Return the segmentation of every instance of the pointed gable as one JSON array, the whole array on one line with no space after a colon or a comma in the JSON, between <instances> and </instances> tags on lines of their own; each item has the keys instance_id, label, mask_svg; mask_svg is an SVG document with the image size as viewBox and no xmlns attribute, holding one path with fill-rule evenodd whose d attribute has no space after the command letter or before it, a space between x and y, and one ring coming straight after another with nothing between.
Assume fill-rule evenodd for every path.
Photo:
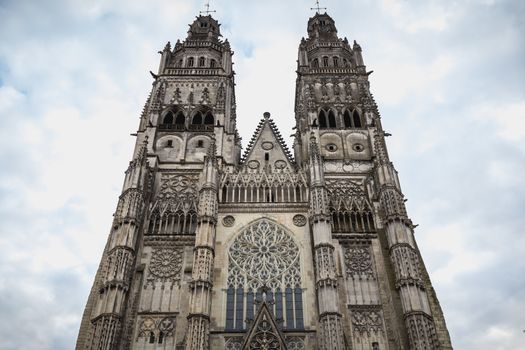
<instances>
[{"instance_id":1,"label":"pointed gable","mask_svg":"<svg viewBox=\"0 0 525 350\"><path fill-rule=\"evenodd\" d=\"M259 309L252 326L248 331L241 350L259 349L278 350L287 350L286 344L283 336L279 330L277 324L268 307L267 303L263 301Z\"/></svg>"},{"instance_id":2,"label":"pointed gable","mask_svg":"<svg viewBox=\"0 0 525 350\"><path fill-rule=\"evenodd\" d=\"M257 127L242 158L242 162L250 167L256 168L256 165L262 166L269 165L273 168L293 167L294 162L289 150L276 126L274 122L270 117L270 113L266 112Z\"/></svg>"}]
</instances>

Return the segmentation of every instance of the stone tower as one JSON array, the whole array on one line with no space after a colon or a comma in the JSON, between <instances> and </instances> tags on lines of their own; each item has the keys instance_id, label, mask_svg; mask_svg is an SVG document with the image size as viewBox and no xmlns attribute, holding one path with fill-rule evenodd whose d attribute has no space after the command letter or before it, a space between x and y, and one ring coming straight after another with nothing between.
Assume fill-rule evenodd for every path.
<instances>
[{"instance_id":1,"label":"stone tower","mask_svg":"<svg viewBox=\"0 0 525 350\"><path fill-rule=\"evenodd\" d=\"M294 157L290 153L269 113L265 113L242 155L236 127L234 77L229 41L221 39L219 23L210 16L200 16L191 24L186 41L165 45L151 92L141 116L134 155L126 174L109 236L84 313L77 342L76 350L173 349L195 350L296 349L342 350L415 349L452 349L444 318L414 239L412 222L407 216L397 174L388 157L378 110L369 89L368 76L359 45L338 37L334 21L326 14L317 14L308 21L308 38L300 41L296 87Z\"/></svg>"}]
</instances>

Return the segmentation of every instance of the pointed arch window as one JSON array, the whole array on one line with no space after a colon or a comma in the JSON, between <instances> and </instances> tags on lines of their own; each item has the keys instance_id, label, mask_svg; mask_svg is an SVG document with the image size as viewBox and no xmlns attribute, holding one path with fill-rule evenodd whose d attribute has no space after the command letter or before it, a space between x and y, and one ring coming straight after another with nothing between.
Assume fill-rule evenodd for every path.
<instances>
[{"instance_id":1,"label":"pointed arch window","mask_svg":"<svg viewBox=\"0 0 525 350\"><path fill-rule=\"evenodd\" d=\"M194 59L193 57L189 57L187 61L187 67L193 67L194 65Z\"/></svg>"},{"instance_id":2,"label":"pointed arch window","mask_svg":"<svg viewBox=\"0 0 525 350\"><path fill-rule=\"evenodd\" d=\"M204 118L204 124L207 125L213 125L214 123L214 118L212 113L211 112L207 112Z\"/></svg>"},{"instance_id":3,"label":"pointed arch window","mask_svg":"<svg viewBox=\"0 0 525 350\"><path fill-rule=\"evenodd\" d=\"M322 128L326 128L328 127L327 118L326 114L324 110L321 110L319 113L319 119L318 117L319 123L319 127Z\"/></svg>"},{"instance_id":4,"label":"pointed arch window","mask_svg":"<svg viewBox=\"0 0 525 350\"><path fill-rule=\"evenodd\" d=\"M361 119L358 111L356 110L354 110L352 115L353 121L353 126L357 128L361 128L362 126Z\"/></svg>"},{"instance_id":5,"label":"pointed arch window","mask_svg":"<svg viewBox=\"0 0 525 350\"><path fill-rule=\"evenodd\" d=\"M323 65L324 67L328 67L329 65L329 57L327 56L323 56Z\"/></svg>"},{"instance_id":6,"label":"pointed arch window","mask_svg":"<svg viewBox=\"0 0 525 350\"><path fill-rule=\"evenodd\" d=\"M316 57L312 62L312 67L315 68L319 68L319 61Z\"/></svg>"},{"instance_id":7,"label":"pointed arch window","mask_svg":"<svg viewBox=\"0 0 525 350\"><path fill-rule=\"evenodd\" d=\"M163 123L163 124L168 125L169 125L173 124L174 120L174 117L172 112L170 111L164 116Z\"/></svg>"},{"instance_id":8,"label":"pointed arch window","mask_svg":"<svg viewBox=\"0 0 525 350\"><path fill-rule=\"evenodd\" d=\"M192 122L193 125L198 125L202 124L203 120L202 114L199 110L193 117Z\"/></svg>"},{"instance_id":9,"label":"pointed arch window","mask_svg":"<svg viewBox=\"0 0 525 350\"><path fill-rule=\"evenodd\" d=\"M352 126L352 118L349 111L347 110L345 110L343 117L344 124L345 128L351 128Z\"/></svg>"},{"instance_id":10,"label":"pointed arch window","mask_svg":"<svg viewBox=\"0 0 525 350\"><path fill-rule=\"evenodd\" d=\"M201 56L199 59L198 63L199 67L204 67L205 65L205 57Z\"/></svg>"},{"instance_id":11,"label":"pointed arch window","mask_svg":"<svg viewBox=\"0 0 525 350\"><path fill-rule=\"evenodd\" d=\"M269 220L263 218L254 222L246 228L235 238L228 251L228 288L226 292L226 330L241 330L246 328L245 321L254 317L254 298L256 306L262 299L262 291L265 290L271 313L284 322L284 327L289 330L299 330L304 328L303 313L299 248L289 233L281 226Z\"/></svg>"},{"instance_id":12,"label":"pointed arch window","mask_svg":"<svg viewBox=\"0 0 525 350\"><path fill-rule=\"evenodd\" d=\"M335 114L334 113L331 109L328 114L328 127L331 128L335 128L337 127Z\"/></svg>"},{"instance_id":13,"label":"pointed arch window","mask_svg":"<svg viewBox=\"0 0 525 350\"><path fill-rule=\"evenodd\" d=\"M215 68L216 66L216 61L215 59L211 59L210 62L210 68Z\"/></svg>"},{"instance_id":14,"label":"pointed arch window","mask_svg":"<svg viewBox=\"0 0 525 350\"><path fill-rule=\"evenodd\" d=\"M339 59L336 55L335 57L334 55L333 60L334 67L338 67L339 65Z\"/></svg>"},{"instance_id":15,"label":"pointed arch window","mask_svg":"<svg viewBox=\"0 0 525 350\"><path fill-rule=\"evenodd\" d=\"M182 111L179 111L176 116L175 123L177 125L184 125L185 123L185 117Z\"/></svg>"}]
</instances>

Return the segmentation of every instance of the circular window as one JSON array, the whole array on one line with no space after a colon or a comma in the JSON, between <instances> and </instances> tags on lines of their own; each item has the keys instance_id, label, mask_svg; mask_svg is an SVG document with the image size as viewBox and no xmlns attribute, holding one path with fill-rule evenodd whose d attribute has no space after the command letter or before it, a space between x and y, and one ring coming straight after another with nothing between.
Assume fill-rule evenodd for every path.
<instances>
[{"instance_id":1,"label":"circular window","mask_svg":"<svg viewBox=\"0 0 525 350\"><path fill-rule=\"evenodd\" d=\"M363 145L359 143L355 143L352 147L354 151L358 152L362 152L364 150L364 146Z\"/></svg>"},{"instance_id":2,"label":"circular window","mask_svg":"<svg viewBox=\"0 0 525 350\"><path fill-rule=\"evenodd\" d=\"M285 166L286 168L286 162L282 160L277 160L274 164L275 168L280 169L284 168Z\"/></svg>"},{"instance_id":3,"label":"circular window","mask_svg":"<svg viewBox=\"0 0 525 350\"><path fill-rule=\"evenodd\" d=\"M331 143L332 144L328 144L324 147L330 152L334 152L337 151L338 147L335 144Z\"/></svg>"},{"instance_id":4,"label":"circular window","mask_svg":"<svg viewBox=\"0 0 525 350\"><path fill-rule=\"evenodd\" d=\"M229 215L227 216L225 216L222 221L224 226L226 227L230 227L234 225L235 221L235 218L233 216Z\"/></svg>"},{"instance_id":5,"label":"circular window","mask_svg":"<svg viewBox=\"0 0 525 350\"><path fill-rule=\"evenodd\" d=\"M269 150L273 149L274 146L272 142L265 141L267 142L263 142L261 146L264 150Z\"/></svg>"},{"instance_id":6,"label":"circular window","mask_svg":"<svg viewBox=\"0 0 525 350\"><path fill-rule=\"evenodd\" d=\"M255 160L252 160L248 162L248 167L252 169L256 169L259 168L260 164L259 161Z\"/></svg>"}]
</instances>

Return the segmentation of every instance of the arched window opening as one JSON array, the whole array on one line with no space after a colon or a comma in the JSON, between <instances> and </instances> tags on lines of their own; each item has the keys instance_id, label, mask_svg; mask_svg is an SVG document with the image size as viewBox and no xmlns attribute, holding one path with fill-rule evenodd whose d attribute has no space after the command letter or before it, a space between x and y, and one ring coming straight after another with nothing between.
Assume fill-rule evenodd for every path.
<instances>
[{"instance_id":1,"label":"arched window opening","mask_svg":"<svg viewBox=\"0 0 525 350\"><path fill-rule=\"evenodd\" d=\"M343 115L344 123L345 128L351 128L352 126L352 119L348 110L346 110Z\"/></svg>"},{"instance_id":2,"label":"arched window opening","mask_svg":"<svg viewBox=\"0 0 525 350\"><path fill-rule=\"evenodd\" d=\"M197 143L197 148L203 148L203 140L198 140Z\"/></svg>"},{"instance_id":3,"label":"arched window opening","mask_svg":"<svg viewBox=\"0 0 525 350\"><path fill-rule=\"evenodd\" d=\"M330 109L328 116L328 124L329 128L336 128L336 120L334 112L331 110Z\"/></svg>"},{"instance_id":4,"label":"arched window opening","mask_svg":"<svg viewBox=\"0 0 525 350\"><path fill-rule=\"evenodd\" d=\"M185 117L182 111L179 111L177 114L175 121L175 124L178 125L184 125L185 123Z\"/></svg>"},{"instance_id":5,"label":"arched window opening","mask_svg":"<svg viewBox=\"0 0 525 350\"><path fill-rule=\"evenodd\" d=\"M183 59L179 59L177 66L180 67L184 66L183 65Z\"/></svg>"},{"instance_id":6,"label":"arched window opening","mask_svg":"<svg viewBox=\"0 0 525 350\"><path fill-rule=\"evenodd\" d=\"M207 112L205 117L204 120L204 124L209 125L213 125L214 123L214 118L212 113L211 112Z\"/></svg>"},{"instance_id":7,"label":"arched window opening","mask_svg":"<svg viewBox=\"0 0 525 350\"><path fill-rule=\"evenodd\" d=\"M353 123L354 127L359 128L363 127L362 126L361 119L359 114L356 109L355 111L354 109L353 116Z\"/></svg>"},{"instance_id":8,"label":"arched window opening","mask_svg":"<svg viewBox=\"0 0 525 350\"><path fill-rule=\"evenodd\" d=\"M319 61L316 57L312 62L312 67L315 68L319 68Z\"/></svg>"},{"instance_id":9,"label":"arched window opening","mask_svg":"<svg viewBox=\"0 0 525 350\"><path fill-rule=\"evenodd\" d=\"M171 111L169 112L165 115L163 120L163 124L173 124L174 119L173 114Z\"/></svg>"},{"instance_id":10,"label":"arched window opening","mask_svg":"<svg viewBox=\"0 0 525 350\"><path fill-rule=\"evenodd\" d=\"M347 60L344 58L343 59L343 65L345 68L348 64Z\"/></svg>"},{"instance_id":11,"label":"arched window opening","mask_svg":"<svg viewBox=\"0 0 525 350\"><path fill-rule=\"evenodd\" d=\"M327 128L327 122L326 115L324 110L321 110L319 113L319 127L322 128Z\"/></svg>"},{"instance_id":12,"label":"arched window opening","mask_svg":"<svg viewBox=\"0 0 525 350\"><path fill-rule=\"evenodd\" d=\"M283 327L288 330L304 330L303 301L301 283L301 269L300 265L299 248L289 233L282 227L266 219L261 219L256 221L242 231L235 239L228 252L229 263L226 296L226 330L243 330L247 328L246 320L252 320L260 303L263 299L264 291L271 312L276 318L284 321Z\"/></svg>"},{"instance_id":13,"label":"arched window opening","mask_svg":"<svg viewBox=\"0 0 525 350\"><path fill-rule=\"evenodd\" d=\"M166 144L166 148L172 148L173 146L173 142L172 140L168 140Z\"/></svg>"},{"instance_id":14,"label":"arched window opening","mask_svg":"<svg viewBox=\"0 0 525 350\"><path fill-rule=\"evenodd\" d=\"M216 61L215 59L211 59L210 62L210 68L215 68L216 66Z\"/></svg>"},{"instance_id":15,"label":"arched window opening","mask_svg":"<svg viewBox=\"0 0 525 350\"><path fill-rule=\"evenodd\" d=\"M159 333L158 344L162 344L163 342L164 336L164 332L160 331L162 332Z\"/></svg>"},{"instance_id":16,"label":"arched window opening","mask_svg":"<svg viewBox=\"0 0 525 350\"><path fill-rule=\"evenodd\" d=\"M336 55L335 57L334 55L333 60L334 67L338 67L339 65L339 59Z\"/></svg>"},{"instance_id":17,"label":"arched window opening","mask_svg":"<svg viewBox=\"0 0 525 350\"><path fill-rule=\"evenodd\" d=\"M324 67L328 67L329 65L329 60L328 56L324 56L323 59L323 65Z\"/></svg>"},{"instance_id":18,"label":"arched window opening","mask_svg":"<svg viewBox=\"0 0 525 350\"><path fill-rule=\"evenodd\" d=\"M199 59L199 67L204 67L205 65L205 57L201 56Z\"/></svg>"},{"instance_id":19,"label":"arched window opening","mask_svg":"<svg viewBox=\"0 0 525 350\"><path fill-rule=\"evenodd\" d=\"M193 57L189 57L187 61L187 67L193 67L194 65L194 59Z\"/></svg>"},{"instance_id":20,"label":"arched window opening","mask_svg":"<svg viewBox=\"0 0 525 350\"><path fill-rule=\"evenodd\" d=\"M197 125L198 125L202 124L203 118L202 119L202 114L199 110L194 116L192 120L192 124Z\"/></svg>"},{"instance_id":21,"label":"arched window opening","mask_svg":"<svg viewBox=\"0 0 525 350\"><path fill-rule=\"evenodd\" d=\"M154 332L150 332L149 337L149 343L151 344L155 343L155 336Z\"/></svg>"}]
</instances>

